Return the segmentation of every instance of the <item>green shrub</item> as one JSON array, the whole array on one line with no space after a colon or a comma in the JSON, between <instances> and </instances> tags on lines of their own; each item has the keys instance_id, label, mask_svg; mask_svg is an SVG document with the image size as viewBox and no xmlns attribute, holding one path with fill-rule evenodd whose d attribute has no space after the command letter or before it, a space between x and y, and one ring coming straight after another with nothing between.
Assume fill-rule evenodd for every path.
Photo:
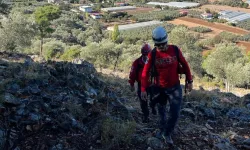
<instances>
[{"instance_id":1,"label":"green shrub","mask_svg":"<svg viewBox=\"0 0 250 150\"><path fill-rule=\"evenodd\" d=\"M52 39L51 41L47 42L43 45L44 51L44 56L46 60L49 60L55 58L59 58L62 53L63 53L66 46L66 44L58 40Z\"/></svg>"},{"instance_id":2,"label":"green shrub","mask_svg":"<svg viewBox=\"0 0 250 150\"><path fill-rule=\"evenodd\" d=\"M209 28L208 28L201 26L197 26L199 27L194 27L190 28L191 30L196 32L203 33L211 32L212 30Z\"/></svg>"},{"instance_id":3,"label":"green shrub","mask_svg":"<svg viewBox=\"0 0 250 150\"><path fill-rule=\"evenodd\" d=\"M111 118L108 118L103 121L102 126L101 140L103 144L107 147L112 148L116 148L128 146L131 142L132 136L135 131L136 127L136 123L133 121L127 121L115 120Z\"/></svg>"},{"instance_id":4,"label":"green shrub","mask_svg":"<svg viewBox=\"0 0 250 150\"><path fill-rule=\"evenodd\" d=\"M73 48L70 48L63 53L60 58L63 60L68 61L72 60L73 59L78 58L80 55L81 50L80 49L76 47L71 47Z\"/></svg>"}]
</instances>

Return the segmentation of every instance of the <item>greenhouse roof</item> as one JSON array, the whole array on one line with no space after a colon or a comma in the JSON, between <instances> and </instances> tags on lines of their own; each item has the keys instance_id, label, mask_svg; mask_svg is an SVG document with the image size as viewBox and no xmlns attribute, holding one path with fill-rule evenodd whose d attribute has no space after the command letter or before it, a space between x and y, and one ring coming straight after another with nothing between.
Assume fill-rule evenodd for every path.
<instances>
[{"instance_id":1,"label":"greenhouse roof","mask_svg":"<svg viewBox=\"0 0 250 150\"><path fill-rule=\"evenodd\" d=\"M243 21L247 19L250 19L250 14L248 13L241 15L230 19L230 21L239 21L237 22L242 21Z\"/></svg>"},{"instance_id":2,"label":"greenhouse roof","mask_svg":"<svg viewBox=\"0 0 250 150\"><path fill-rule=\"evenodd\" d=\"M105 12L112 11L118 11L125 10L136 9L136 7L134 6L122 6L120 7L111 7L105 8L101 8L102 11L107 11Z\"/></svg>"},{"instance_id":3,"label":"greenhouse roof","mask_svg":"<svg viewBox=\"0 0 250 150\"><path fill-rule=\"evenodd\" d=\"M235 17L238 16L245 14L244 12L233 12L229 13L223 16L225 18L226 18L230 19Z\"/></svg>"},{"instance_id":4,"label":"greenhouse roof","mask_svg":"<svg viewBox=\"0 0 250 150\"><path fill-rule=\"evenodd\" d=\"M250 13L238 12L239 11L235 12L237 11L232 11L224 10L226 11L222 11L218 13L222 15L219 17L228 20L226 21L233 22L238 22L243 21L247 19L250 19Z\"/></svg>"},{"instance_id":5,"label":"greenhouse roof","mask_svg":"<svg viewBox=\"0 0 250 150\"><path fill-rule=\"evenodd\" d=\"M155 2L150 2L146 4L153 5L167 6L171 7L184 8L191 7L195 7L201 5L199 3L189 2L171 2L167 3Z\"/></svg>"},{"instance_id":6,"label":"greenhouse roof","mask_svg":"<svg viewBox=\"0 0 250 150\"><path fill-rule=\"evenodd\" d=\"M163 22L157 21L147 21L149 22L144 22L131 24L123 25L118 25L119 30L127 30L137 28L149 26L160 24ZM109 30L113 31L113 28L115 27L108 27L107 30Z\"/></svg>"}]
</instances>

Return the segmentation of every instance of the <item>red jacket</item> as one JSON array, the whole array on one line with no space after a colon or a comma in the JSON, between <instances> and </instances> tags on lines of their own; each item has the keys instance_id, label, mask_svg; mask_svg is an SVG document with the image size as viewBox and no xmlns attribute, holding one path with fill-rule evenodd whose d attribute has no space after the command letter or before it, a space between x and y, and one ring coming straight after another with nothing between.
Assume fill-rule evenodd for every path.
<instances>
[{"instance_id":1,"label":"red jacket","mask_svg":"<svg viewBox=\"0 0 250 150\"><path fill-rule=\"evenodd\" d=\"M129 77L129 82L131 86L134 86L135 81L140 82L141 82L141 77L142 71L144 67L145 64L142 59L142 56L138 58L133 62L130 72Z\"/></svg>"},{"instance_id":2,"label":"red jacket","mask_svg":"<svg viewBox=\"0 0 250 150\"><path fill-rule=\"evenodd\" d=\"M168 88L172 87L177 84L181 82L179 81L178 68L178 62L177 58L176 53L173 46L169 44L168 50L163 52L161 51L156 51L155 64L158 75L156 82L160 87L164 88ZM152 57L152 51L148 56L148 62L144 67L141 78L141 91L145 91L149 84L148 83L150 76ZM187 80L192 80L192 78L189 66L187 62L183 56L181 51L179 50L179 62L183 67L186 77Z\"/></svg>"}]
</instances>

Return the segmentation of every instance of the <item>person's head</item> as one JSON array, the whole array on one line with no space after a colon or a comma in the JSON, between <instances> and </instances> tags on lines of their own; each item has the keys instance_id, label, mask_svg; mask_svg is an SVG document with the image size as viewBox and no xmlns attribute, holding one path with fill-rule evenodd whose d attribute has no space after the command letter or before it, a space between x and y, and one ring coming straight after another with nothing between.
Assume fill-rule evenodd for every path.
<instances>
[{"instance_id":1,"label":"person's head","mask_svg":"<svg viewBox=\"0 0 250 150\"><path fill-rule=\"evenodd\" d=\"M141 49L141 53L143 56L147 56L148 54L151 50L151 48L149 44L145 43L144 43Z\"/></svg>"},{"instance_id":2,"label":"person's head","mask_svg":"<svg viewBox=\"0 0 250 150\"><path fill-rule=\"evenodd\" d=\"M155 28L152 33L152 38L154 42L156 48L159 50L163 51L167 49L168 41L168 36L167 32L164 27L160 26L159 26Z\"/></svg>"}]
</instances>

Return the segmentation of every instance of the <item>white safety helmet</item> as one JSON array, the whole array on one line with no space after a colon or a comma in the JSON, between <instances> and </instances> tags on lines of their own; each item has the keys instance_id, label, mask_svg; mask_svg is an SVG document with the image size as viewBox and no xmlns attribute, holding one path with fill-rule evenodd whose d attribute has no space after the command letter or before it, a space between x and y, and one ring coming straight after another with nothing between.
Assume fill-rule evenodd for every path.
<instances>
[{"instance_id":1,"label":"white safety helmet","mask_svg":"<svg viewBox=\"0 0 250 150\"><path fill-rule=\"evenodd\" d=\"M168 42L168 35L164 27L160 26L156 27L152 32L152 38L155 44L165 43Z\"/></svg>"}]
</instances>

